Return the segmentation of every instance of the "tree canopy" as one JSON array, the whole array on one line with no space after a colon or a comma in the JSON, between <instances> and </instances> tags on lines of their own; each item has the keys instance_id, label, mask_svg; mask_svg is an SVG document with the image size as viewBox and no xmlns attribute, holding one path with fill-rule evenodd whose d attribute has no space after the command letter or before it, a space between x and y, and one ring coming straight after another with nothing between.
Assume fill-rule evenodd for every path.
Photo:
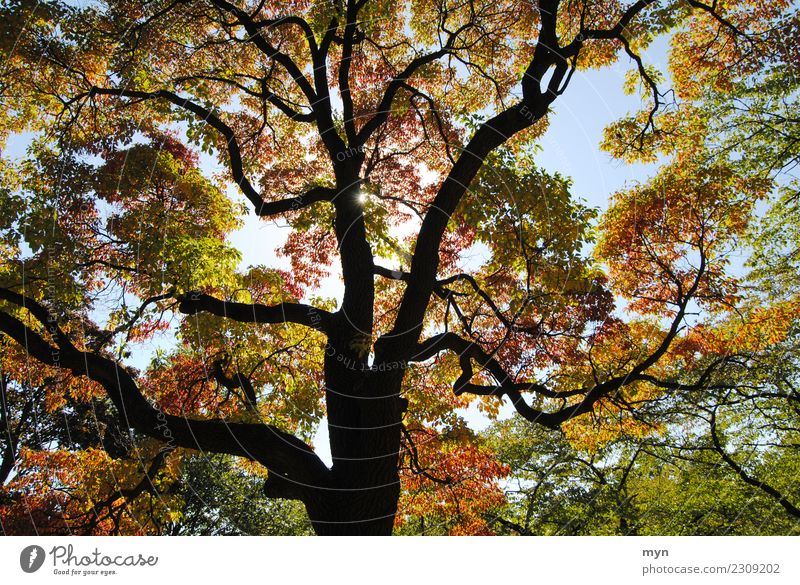
<instances>
[{"instance_id":1,"label":"tree canopy","mask_svg":"<svg viewBox=\"0 0 800 585\"><path fill-rule=\"evenodd\" d=\"M11 0L1 3L0 139L7 147L0 161L0 345L2 389L0 522L6 534L239 534L592 534L797 533L800 514L799 280L798 202L800 15L788 0L453 0L168 0L91 2ZM607 209L589 206L567 177L540 165L541 139L576 73L627 66L624 88L641 106L606 127L601 146L619 164L651 163L651 176L608 194ZM286 234L254 241L261 263L246 266L232 239L250 215ZM668 70L658 70L646 53L657 39L668 40ZM332 465L326 465L313 442L320 424L326 426ZM477 407L493 424L478 432L465 413ZM322 284L332 275L341 278L341 295Z\"/></svg>"}]
</instances>

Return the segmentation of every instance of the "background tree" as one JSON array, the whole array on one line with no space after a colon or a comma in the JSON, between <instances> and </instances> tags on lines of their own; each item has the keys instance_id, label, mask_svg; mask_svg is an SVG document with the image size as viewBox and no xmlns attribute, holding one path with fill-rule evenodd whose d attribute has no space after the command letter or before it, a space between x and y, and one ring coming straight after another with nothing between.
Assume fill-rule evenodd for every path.
<instances>
[{"instance_id":1,"label":"background tree","mask_svg":"<svg viewBox=\"0 0 800 585\"><path fill-rule=\"evenodd\" d=\"M3 4L4 136L27 131L33 140L23 161L4 161L0 331L38 364L33 385L21 360L8 362L14 398L4 417L19 500L50 466L52 440L24 455L12 433L31 388L52 394L49 413L102 402L135 449L145 478L130 489L78 488L81 512L111 498L137 523L138 486L163 505L153 530L180 523L168 499L180 493L179 465L193 467L191 449L248 460L265 468L264 496L301 501L317 534L385 534L432 519L437 531L486 533L503 503L501 480L510 471L457 412L477 400L491 415L505 399L523 419L586 449L667 432L660 404L723 386L715 378L745 355L759 355L789 338L797 300L752 294L733 262L751 230L757 202L768 200L780 181L710 140L720 134L709 111L732 124L722 135L737 145L738 110L721 115L719 106L745 96L755 120L766 120L775 108L751 88L798 67L785 41L796 31L797 15L787 2L608 1L251 2L159 0L81 5L19 1ZM608 128L605 145L616 157L664 162L654 178L616 193L602 218L571 195L569 180L536 167L534 154L552 105L579 69L606 67L622 57L632 64L629 90L641 90L643 109ZM290 271L263 265L241 268L229 238L246 210L292 228L278 253L288 258ZM728 396L696 406L710 426L714 451L744 480L722 434L737 431L736 423L717 418ZM643 52L659 34L671 34L672 94L663 89L663 76L643 61ZM77 465L57 483L72 486L88 466L88 444L70 443L53 465ZM178 342L146 364L135 364L137 343L170 329ZM324 414L333 464L327 468L309 443ZM343 278L342 298L320 299L320 280L334 268ZM226 169L215 181L204 175L195 147ZM781 161L789 157L764 133L762 143ZM95 455L113 467L125 464L106 450ZM245 492L259 472L253 468L241 482ZM792 95L794 84L770 84ZM130 531L116 520L109 530Z\"/></svg>"}]
</instances>

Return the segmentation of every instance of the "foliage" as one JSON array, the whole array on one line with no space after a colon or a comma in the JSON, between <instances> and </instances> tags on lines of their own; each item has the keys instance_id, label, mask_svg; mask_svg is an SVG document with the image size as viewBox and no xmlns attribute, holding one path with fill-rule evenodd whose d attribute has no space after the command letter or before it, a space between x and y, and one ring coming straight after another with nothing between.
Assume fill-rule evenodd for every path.
<instances>
[{"instance_id":1,"label":"foliage","mask_svg":"<svg viewBox=\"0 0 800 585\"><path fill-rule=\"evenodd\" d=\"M179 518L164 528L167 534L178 535L307 535L313 532L301 504L292 501L267 499L262 492L263 477L225 456L201 456L193 455L184 461L178 495L182 500Z\"/></svg>"},{"instance_id":2,"label":"foliage","mask_svg":"<svg viewBox=\"0 0 800 585\"><path fill-rule=\"evenodd\" d=\"M791 471L797 468L798 232L796 224L798 13L787 0L719 2L518 0L452 2L367 0L264 2L219 0L85 3L17 0L1 4L0 143L25 151L0 156L0 350L2 354L2 524L8 533L341 534L521 534L795 533L800 502ZM535 160L549 117L576 72L630 64L623 88L642 105L605 129L602 146L617 160L658 164L653 176L612 193L604 212L588 207L568 178L540 167ZM246 267L232 241L248 213L288 229L278 244L258 241L264 262ZM646 49L661 35L669 38L669 68L662 72L645 61ZM311 443L320 425L327 425L332 466L324 464ZM486 433L471 430L466 409L478 410L494 423ZM324 278L339 275L343 293L327 299ZM504 404L520 416L505 421Z\"/></svg>"}]
</instances>

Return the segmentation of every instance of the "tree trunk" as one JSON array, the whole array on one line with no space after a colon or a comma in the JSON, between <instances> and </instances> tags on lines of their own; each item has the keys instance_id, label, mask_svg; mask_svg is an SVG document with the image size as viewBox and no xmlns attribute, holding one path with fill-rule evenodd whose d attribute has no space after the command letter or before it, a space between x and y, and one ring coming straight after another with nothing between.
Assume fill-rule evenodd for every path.
<instances>
[{"instance_id":1,"label":"tree trunk","mask_svg":"<svg viewBox=\"0 0 800 585\"><path fill-rule=\"evenodd\" d=\"M374 486L361 492L354 491L320 494L320 500L305 505L316 534L323 536L368 535L390 536L392 532L399 494L399 482L384 487Z\"/></svg>"},{"instance_id":2,"label":"tree trunk","mask_svg":"<svg viewBox=\"0 0 800 585\"><path fill-rule=\"evenodd\" d=\"M404 368L369 367L374 321L374 266L372 253L367 239L361 200L359 169L363 161L363 153L357 151L346 155L336 168L337 187L335 229L342 265L342 273L345 289L341 305L328 327L324 366L327 418L333 464L328 485L311 487L304 501L316 533L327 535L391 535L400 489L398 466L402 417L406 402L400 397Z\"/></svg>"},{"instance_id":3,"label":"tree trunk","mask_svg":"<svg viewBox=\"0 0 800 585\"><path fill-rule=\"evenodd\" d=\"M402 416L407 402L399 396L403 377L403 370L379 371L368 366L363 352L353 349L351 343L342 339L330 342L326 350L326 397L330 443L333 464L330 485L316 487L306 501L306 506L315 531L321 535L391 535L400 491L398 464Z\"/></svg>"}]
</instances>

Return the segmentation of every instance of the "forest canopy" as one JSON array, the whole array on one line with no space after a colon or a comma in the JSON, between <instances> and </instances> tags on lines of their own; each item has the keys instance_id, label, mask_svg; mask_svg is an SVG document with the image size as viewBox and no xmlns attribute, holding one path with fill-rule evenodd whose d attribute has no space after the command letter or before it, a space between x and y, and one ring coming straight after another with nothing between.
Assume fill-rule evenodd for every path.
<instances>
[{"instance_id":1,"label":"forest canopy","mask_svg":"<svg viewBox=\"0 0 800 585\"><path fill-rule=\"evenodd\" d=\"M798 218L800 15L787 0L290 0L6 1L0 2L0 250L0 523L4 534L797 534L800 527L800 224ZM606 126L599 145L609 165L646 165L647 175L608 194L605 206L589 204L567 176L542 164L543 136L577 75L611 73L626 70L622 88L638 106ZM243 261L243 225L259 263ZM665 68L649 60L656 44L666 52Z\"/></svg>"}]
</instances>

